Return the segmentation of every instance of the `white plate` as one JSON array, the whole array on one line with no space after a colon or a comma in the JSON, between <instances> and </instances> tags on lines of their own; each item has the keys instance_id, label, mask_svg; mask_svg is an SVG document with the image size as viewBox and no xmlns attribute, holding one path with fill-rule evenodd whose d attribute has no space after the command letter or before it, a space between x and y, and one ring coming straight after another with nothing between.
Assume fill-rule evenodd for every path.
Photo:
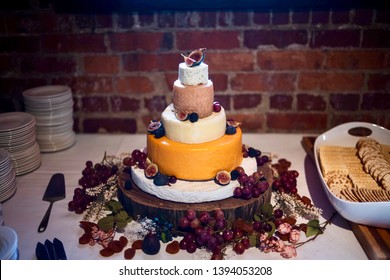
<instances>
[{"instance_id":1,"label":"white plate","mask_svg":"<svg viewBox=\"0 0 390 280\"><path fill-rule=\"evenodd\" d=\"M71 89L67 86L61 85L48 85L46 86L42 86L29 89L23 92L22 94L24 98L32 100L38 99L59 98L65 95L67 95L71 93Z\"/></svg>"},{"instance_id":2,"label":"white plate","mask_svg":"<svg viewBox=\"0 0 390 280\"><path fill-rule=\"evenodd\" d=\"M3 260L10 260L17 250L18 238L16 233L15 230L9 227L5 226L0 226L0 259Z\"/></svg>"},{"instance_id":3,"label":"white plate","mask_svg":"<svg viewBox=\"0 0 390 280\"><path fill-rule=\"evenodd\" d=\"M390 131L383 127L374 124L362 122L349 122L333 128L317 137L314 146L315 164L327 197L335 209L346 219L355 223L377 227L390 228L390 202L352 202L340 199L331 192L324 179L322 174L318 152L320 147L326 145L333 145L351 147L355 147L357 142L361 136L354 136L348 133L351 129L358 128L368 129L371 130L371 135L367 136L375 139L382 144L390 145Z\"/></svg>"},{"instance_id":4,"label":"white plate","mask_svg":"<svg viewBox=\"0 0 390 280\"><path fill-rule=\"evenodd\" d=\"M35 122L34 116L28 113L20 112L11 112L7 113L4 113L0 114L0 132L5 132L3 133L8 134L8 132L17 130L21 130Z\"/></svg>"}]
</instances>

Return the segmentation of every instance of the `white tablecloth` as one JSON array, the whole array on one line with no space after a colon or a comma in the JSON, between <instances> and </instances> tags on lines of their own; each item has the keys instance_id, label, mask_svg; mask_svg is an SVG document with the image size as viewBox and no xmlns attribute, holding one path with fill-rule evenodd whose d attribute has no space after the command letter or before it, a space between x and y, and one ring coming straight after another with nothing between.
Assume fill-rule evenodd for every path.
<instances>
[{"instance_id":1,"label":"white tablecloth","mask_svg":"<svg viewBox=\"0 0 390 280\"><path fill-rule=\"evenodd\" d=\"M67 203L72 199L74 189L78 186L78 181L87 160L91 160L95 163L102 160L104 152L114 155L144 147L146 143L146 135L117 135L79 134L75 145L67 150L59 152L42 154L42 164L36 171L17 177L17 193L10 199L2 203L5 225L14 228L18 235L20 259L36 259L35 250L37 242L43 242L47 239L52 240L56 237L63 242L68 258L77 260L82 259L106 259L99 254L100 246L79 245L78 240L84 231L78 226L82 216L68 211ZM329 218L335 210L329 203L321 185L318 174L312 161L306 154L301 144L302 134L244 134L242 142L263 151L274 153L281 158L285 158L292 162L291 168L296 170L301 174L298 178L298 189L300 194L311 197L316 206L323 209L322 222ZM319 236L314 242L310 242L297 249L298 254L297 259L367 259L366 255L350 228L349 223L337 214L332 224L328 225L324 234ZM49 203L41 200L52 174L61 172L65 175L66 189L66 199L54 203L49 223L45 232L37 233L38 226L49 204ZM196 254L192 254L182 251L175 255L165 253L164 244L160 253L154 256L148 256L138 250L134 259L194 259L200 256ZM242 255L233 257L237 259L282 259L277 253L263 253L255 248L251 248ZM113 255L110 259L123 259L123 253Z\"/></svg>"}]
</instances>

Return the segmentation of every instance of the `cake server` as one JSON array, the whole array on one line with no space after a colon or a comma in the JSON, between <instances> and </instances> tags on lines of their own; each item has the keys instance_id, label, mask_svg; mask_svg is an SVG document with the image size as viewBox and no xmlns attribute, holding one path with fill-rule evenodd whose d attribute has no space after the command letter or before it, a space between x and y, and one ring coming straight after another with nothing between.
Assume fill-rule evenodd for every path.
<instances>
[{"instance_id":1,"label":"cake server","mask_svg":"<svg viewBox=\"0 0 390 280\"><path fill-rule=\"evenodd\" d=\"M50 202L50 204L38 228L38 232L44 232L46 229L49 219L52 207L54 202L61 200L65 198L65 184L64 175L61 173L57 173L52 176L48 185L45 192L42 200Z\"/></svg>"}]
</instances>

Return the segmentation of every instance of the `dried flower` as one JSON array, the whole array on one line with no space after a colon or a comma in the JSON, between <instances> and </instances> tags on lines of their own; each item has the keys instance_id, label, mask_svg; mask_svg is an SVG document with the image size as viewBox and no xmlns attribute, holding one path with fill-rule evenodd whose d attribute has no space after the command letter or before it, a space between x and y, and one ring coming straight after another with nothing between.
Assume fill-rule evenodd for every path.
<instances>
[{"instance_id":1,"label":"dried flower","mask_svg":"<svg viewBox=\"0 0 390 280\"><path fill-rule=\"evenodd\" d=\"M290 242L295 244L296 243L299 241L300 237L300 231L296 229L293 229L290 233L289 240Z\"/></svg>"},{"instance_id":2,"label":"dried flower","mask_svg":"<svg viewBox=\"0 0 390 280\"><path fill-rule=\"evenodd\" d=\"M278 229L277 229L279 233L284 234L282 235L289 234L291 232L292 228L293 227L289 224L287 223L283 223L279 225Z\"/></svg>"},{"instance_id":3,"label":"dried flower","mask_svg":"<svg viewBox=\"0 0 390 280\"><path fill-rule=\"evenodd\" d=\"M283 248L285 249L280 253L281 256L285 258L289 258L296 257L297 255L296 249L294 245L287 245Z\"/></svg>"}]
</instances>

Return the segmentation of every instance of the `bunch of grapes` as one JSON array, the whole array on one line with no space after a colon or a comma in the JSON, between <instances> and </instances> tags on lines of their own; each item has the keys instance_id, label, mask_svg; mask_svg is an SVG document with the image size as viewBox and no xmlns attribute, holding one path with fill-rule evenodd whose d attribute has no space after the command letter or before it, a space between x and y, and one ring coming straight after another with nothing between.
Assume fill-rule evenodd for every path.
<instances>
[{"instance_id":1,"label":"bunch of grapes","mask_svg":"<svg viewBox=\"0 0 390 280\"><path fill-rule=\"evenodd\" d=\"M87 194L86 190L93 188L101 184L105 184L109 178L117 173L118 169L116 165L111 166L102 163L98 163L94 165L92 161L86 161L85 167L82 171L82 177L78 180L79 187L75 188L73 198L68 204L68 210L73 212L73 211L77 214L82 214L90 203L95 200L96 197Z\"/></svg>"},{"instance_id":2,"label":"bunch of grapes","mask_svg":"<svg viewBox=\"0 0 390 280\"><path fill-rule=\"evenodd\" d=\"M269 187L269 183L267 181L265 176L260 172L256 171L251 175L247 175L242 167L238 167L231 172L232 179L237 179L241 186L235 188L233 192L233 196L237 198L248 199L254 198L258 198L262 194L267 191Z\"/></svg>"},{"instance_id":3,"label":"bunch of grapes","mask_svg":"<svg viewBox=\"0 0 390 280\"><path fill-rule=\"evenodd\" d=\"M279 191L291 194L296 194L298 193L297 184L297 178L299 175L298 171L294 170L289 170L289 171L282 173L279 178L277 178L273 181L272 185L272 189L275 191Z\"/></svg>"}]
</instances>

